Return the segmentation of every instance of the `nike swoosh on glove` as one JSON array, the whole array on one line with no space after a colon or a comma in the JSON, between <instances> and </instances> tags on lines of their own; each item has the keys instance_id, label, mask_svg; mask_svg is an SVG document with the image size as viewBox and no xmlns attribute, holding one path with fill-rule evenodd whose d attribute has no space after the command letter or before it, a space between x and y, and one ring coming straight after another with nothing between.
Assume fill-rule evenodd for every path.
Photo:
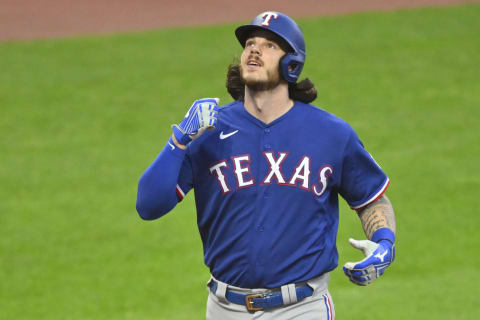
<instances>
[{"instance_id":1,"label":"nike swoosh on glove","mask_svg":"<svg viewBox=\"0 0 480 320\"><path fill-rule=\"evenodd\" d=\"M191 141L197 138L208 128L214 128L216 124L218 115L218 108L219 98L205 98L194 101L194 102L186 114L183 120L177 126L176 124L172 125L173 133L177 141L183 145L187 145Z\"/></svg>"},{"instance_id":2,"label":"nike swoosh on glove","mask_svg":"<svg viewBox=\"0 0 480 320\"><path fill-rule=\"evenodd\" d=\"M366 258L361 261L355 262L348 262L342 267L345 274L349 279L349 280L358 285L365 286L373 282L384 273L386 268L393 262L395 255L395 248L393 243L388 240L381 240L377 243L369 240L355 240L350 238L349 241L354 248L362 250L366 257Z\"/></svg>"}]
</instances>

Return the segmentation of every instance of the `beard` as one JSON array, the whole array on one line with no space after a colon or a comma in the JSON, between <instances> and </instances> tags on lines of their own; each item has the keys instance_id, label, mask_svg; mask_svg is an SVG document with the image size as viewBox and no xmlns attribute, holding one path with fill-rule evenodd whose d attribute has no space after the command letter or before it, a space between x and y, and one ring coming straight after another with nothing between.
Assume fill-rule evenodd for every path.
<instances>
[{"instance_id":1,"label":"beard","mask_svg":"<svg viewBox=\"0 0 480 320\"><path fill-rule=\"evenodd\" d=\"M243 84L253 91L267 91L273 89L278 86L281 82L280 73L280 68L276 72L270 71L272 70L267 70L267 79L265 80L251 79L247 79L244 75L243 70L243 66L240 66L240 78Z\"/></svg>"}]
</instances>

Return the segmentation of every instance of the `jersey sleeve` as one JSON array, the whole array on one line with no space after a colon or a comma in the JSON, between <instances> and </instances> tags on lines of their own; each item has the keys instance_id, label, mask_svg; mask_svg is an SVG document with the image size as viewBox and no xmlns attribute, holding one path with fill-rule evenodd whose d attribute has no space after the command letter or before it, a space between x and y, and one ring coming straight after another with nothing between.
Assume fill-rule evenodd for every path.
<instances>
[{"instance_id":1,"label":"jersey sleeve","mask_svg":"<svg viewBox=\"0 0 480 320\"><path fill-rule=\"evenodd\" d=\"M350 136L345 147L344 154L340 190L341 196L345 199L352 209L360 209L375 201L383 195L387 188L390 182L387 176L369 153L365 149L362 143L355 132L351 129Z\"/></svg>"},{"instance_id":2,"label":"jersey sleeve","mask_svg":"<svg viewBox=\"0 0 480 320\"><path fill-rule=\"evenodd\" d=\"M171 211L190 189L192 184L191 182L192 178L191 168L186 151L174 146L173 142L171 138L154 161L145 171L139 180L138 187L136 209L142 219L149 220L156 219Z\"/></svg>"},{"instance_id":3,"label":"jersey sleeve","mask_svg":"<svg viewBox=\"0 0 480 320\"><path fill-rule=\"evenodd\" d=\"M193 187L193 173L192 168L191 159L188 152L187 153L181 167L176 187L176 192L180 202L185 196Z\"/></svg>"}]
</instances>

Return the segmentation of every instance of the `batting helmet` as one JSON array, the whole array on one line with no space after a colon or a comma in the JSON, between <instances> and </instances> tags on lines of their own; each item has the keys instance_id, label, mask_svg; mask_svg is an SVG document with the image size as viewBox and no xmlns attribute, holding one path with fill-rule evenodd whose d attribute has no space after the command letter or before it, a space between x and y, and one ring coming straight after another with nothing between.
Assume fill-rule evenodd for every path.
<instances>
[{"instance_id":1,"label":"batting helmet","mask_svg":"<svg viewBox=\"0 0 480 320\"><path fill-rule=\"evenodd\" d=\"M301 29L296 23L296 22L286 15L279 12L268 11L262 13L255 17L249 25L244 25L239 27L235 30L235 34L241 45L245 48L245 43L250 33L255 30L268 30L279 36L289 44L293 51L286 54L280 62L280 68L284 78L287 82L296 83L304 65L306 56L306 51L304 38Z\"/></svg>"}]
</instances>

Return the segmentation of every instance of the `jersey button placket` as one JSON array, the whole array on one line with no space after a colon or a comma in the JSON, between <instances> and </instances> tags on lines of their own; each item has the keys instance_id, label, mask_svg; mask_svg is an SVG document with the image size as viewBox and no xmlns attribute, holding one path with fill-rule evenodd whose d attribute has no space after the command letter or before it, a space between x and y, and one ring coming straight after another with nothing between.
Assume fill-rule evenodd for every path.
<instances>
[{"instance_id":1,"label":"jersey button placket","mask_svg":"<svg viewBox=\"0 0 480 320\"><path fill-rule=\"evenodd\" d=\"M267 186L261 186L261 195L258 199L260 202L257 207L258 209L259 220L256 226L257 235L258 235L257 239L262 243L266 243L268 242L266 238L268 235L268 226L264 224L266 218L269 212L265 212L264 206L265 202L270 200L271 192L270 188ZM265 272L265 263L267 262L268 252L265 252L266 248L262 247L258 254L256 261L257 269L257 276L263 277ZM263 128L262 141L263 151L268 152L272 151L271 132L271 128ZM268 170L268 166L262 168L262 172L260 175L263 177Z\"/></svg>"},{"instance_id":2,"label":"jersey button placket","mask_svg":"<svg viewBox=\"0 0 480 320\"><path fill-rule=\"evenodd\" d=\"M254 272L253 274L257 281L262 280L265 272L264 268L265 262L265 246L264 248L266 232L265 220L266 214L264 211L264 204L265 198L264 198L265 186L261 186L259 182L256 200L256 211L253 223L254 223L254 232L255 234L252 240L255 244L251 253L254 265ZM260 139L258 160L257 174L261 179L263 178L267 169L264 157L261 153L272 150L271 143L268 136L270 132L270 129L265 127L257 131Z\"/></svg>"},{"instance_id":3,"label":"jersey button placket","mask_svg":"<svg viewBox=\"0 0 480 320\"><path fill-rule=\"evenodd\" d=\"M265 151L267 151L271 150L271 146L269 142L267 141L269 140L268 137L271 131L270 128L266 128L262 131L264 131L264 146L263 146Z\"/></svg>"}]
</instances>

